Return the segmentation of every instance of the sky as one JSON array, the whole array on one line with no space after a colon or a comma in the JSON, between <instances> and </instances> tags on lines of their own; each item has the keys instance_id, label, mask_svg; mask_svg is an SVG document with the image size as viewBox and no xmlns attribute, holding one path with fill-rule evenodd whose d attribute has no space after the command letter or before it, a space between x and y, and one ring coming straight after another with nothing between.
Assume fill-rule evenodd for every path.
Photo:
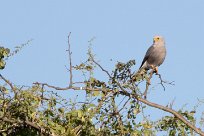
<instances>
[{"instance_id":1,"label":"sky","mask_svg":"<svg viewBox=\"0 0 204 136\"><path fill-rule=\"evenodd\" d=\"M0 45L14 50L14 47L22 44L32 39L28 46L24 47L20 52L8 60L6 68L0 73L17 85L32 85L33 82L45 82L54 85L63 87L68 86L69 74L64 65L68 65L67 46L67 37L70 31L71 35L70 41L74 66L86 60L86 54L89 44L89 40L94 38L92 43L94 52L101 65L106 69L110 71L113 69L117 61L125 62L131 59L135 59L137 64L134 70L138 69L146 51L152 43L153 36L157 35L161 35L165 38L167 51L167 55L165 61L159 68L159 72L166 81L175 81L175 85L166 85L165 92L159 84L158 77L154 76L152 83L152 88L148 96L148 100L162 105L166 105L175 99L173 108L178 109L187 104L186 108L190 109L198 103L198 99L204 100L204 90L202 85L204 84L204 64L203 60L204 56L204 43L203 39L204 33L204 0L156 0L152 1L142 0L105 0L101 1L91 0L82 1L78 0L40 0L30 1L22 0L14 1L8 0L0 2ZM67 98L79 93L84 99L84 92L65 92L58 92ZM198 110L197 118L199 118L204 108L203 104ZM74 80L81 79L81 73L75 73ZM105 78L103 73L99 71L96 76ZM157 116L158 110L155 110L151 116Z\"/></svg>"}]
</instances>

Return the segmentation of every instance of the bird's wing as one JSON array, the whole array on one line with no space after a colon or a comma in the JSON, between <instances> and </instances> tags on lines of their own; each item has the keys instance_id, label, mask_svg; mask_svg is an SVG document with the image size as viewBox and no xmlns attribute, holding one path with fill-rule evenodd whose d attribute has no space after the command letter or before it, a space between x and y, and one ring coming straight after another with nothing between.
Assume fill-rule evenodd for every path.
<instances>
[{"instance_id":1,"label":"bird's wing","mask_svg":"<svg viewBox=\"0 0 204 136\"><path fill-rule=\"evenodd\" d=\"M152 46L150 46L146 53L144 58L140 67L141 68L146 61L150 56L154 49L154 48L153 44Z\"/></svg>"}]
</instances>

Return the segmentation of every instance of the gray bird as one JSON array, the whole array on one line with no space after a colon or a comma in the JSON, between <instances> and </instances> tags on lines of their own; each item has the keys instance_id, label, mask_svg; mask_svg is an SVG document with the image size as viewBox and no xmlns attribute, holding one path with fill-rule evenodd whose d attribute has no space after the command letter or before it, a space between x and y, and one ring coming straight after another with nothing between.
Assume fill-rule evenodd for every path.
<instances>
[{"instance_id":1,"label":"gray bird","mask_svg":"<svg viewBox=\"0 0 204 136\"><path fill-rule=\"evenodd\" d=\"M146 53L139 70L143 69L148 70L151 68L151 69L155 70L155 71L158 75L158 66L159 66L163 63L166 56L166 51L164 38L161 36L154 36L153 41L153 45L149 47L149 48Z\"/></svg>"}]
</instances>

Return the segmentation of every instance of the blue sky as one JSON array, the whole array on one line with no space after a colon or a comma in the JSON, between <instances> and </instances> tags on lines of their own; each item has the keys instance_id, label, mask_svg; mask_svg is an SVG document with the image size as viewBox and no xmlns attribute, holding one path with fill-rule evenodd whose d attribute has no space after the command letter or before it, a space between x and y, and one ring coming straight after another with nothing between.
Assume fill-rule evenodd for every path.
<instances>
[{"instance_id":1,"label":"blue sky","mask_svg":"<svg viewBox=\"0 0 204 136\"><path fill-rule=\"evenodd\" d=\"M67 34L72 31L71 37L71 41L73 56L73 63L77 64L85 60L89 40L94 37L93 48L97 58L104 67L111 71L117 61L127 61L131 59L135 59L137 63L136 68L137 70L148 47L152 44L152 37L155 35L161 35L166 38L167 55L166 60L159 70L165 80L171 81L175 81L175 86L167 86L166 91L162 91L162 87L157 85L158 81L156 76L152 84L155 88L150 90L149 100L164 105L171 101L175 98L175 108L177 109L188 102L187 108L192 107L197 103L197 98L204 99L204 92L203 88L204 80L204 64L203 60L204 56L203 52L204 48L203 36L204 34L204 0L165 0L144 1L134 0L105 0L101 1L91 0L82 1L76 0L62 0L58 1L54 0L41 0L29 1L23 0L13 1L9 0L0 2L0 44L11 49L33 38L33 41L18 54L13 57L7 62L7 66L5 70L1 71L3 75L18 85L31 85L34 81L45 82L62 87L67 86L68 78L68 74L65 67L68 63L67 54ZM69 97L74 93L66 92L60 92L65 96ZM99 72L95 75L103 78L103 73ZM80 74L76 74L75 79L80 79ZM201 106L199 111L203 110L204 106ZM157 111L152 114L156 116Z\"/></svg>"}]
</instances>

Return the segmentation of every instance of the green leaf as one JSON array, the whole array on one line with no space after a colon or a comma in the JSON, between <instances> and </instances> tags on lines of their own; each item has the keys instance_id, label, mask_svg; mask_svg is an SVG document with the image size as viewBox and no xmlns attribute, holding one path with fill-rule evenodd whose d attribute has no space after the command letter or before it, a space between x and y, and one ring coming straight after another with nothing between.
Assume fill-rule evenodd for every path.
<instances>
[{"instance_id":1,"label":"green leaf","mask_svg":"<svg viewBox=\"0 0 204 136\"><path fill-rule=\"evenodd\" d=\"M61 113L64 113L64 108L60 108L57 110Z\"/></svg>"},{"instance_id":2,"label":"green leaf","mask_svg":"<svg viewBox=\"0 0 204 136\"><path fill-rule=\"evenodd\" d=\"M5 63L2 59L0 62L0 69L4 69L5 67Z\"/></svg>"},{"instance_id":3,"label":"green leaf","mask_svg":"<svg viewBox=\"0 0 204 136\"><path fill-rule=\"evenodd\" d=\"M100 92L98 91L93 91L93 96L99 96Z\"/></svg>"},{"instance_id":4,"label":"green leaf","mask_svg":"<svg viewBox=\"0 0 204 136\"><path fill-rule=\"evenodd\" d=\"M78 112L78 117L81 118L83 113L82 112L81 110L76 111Z\"/></svg>"}]
</instances>

